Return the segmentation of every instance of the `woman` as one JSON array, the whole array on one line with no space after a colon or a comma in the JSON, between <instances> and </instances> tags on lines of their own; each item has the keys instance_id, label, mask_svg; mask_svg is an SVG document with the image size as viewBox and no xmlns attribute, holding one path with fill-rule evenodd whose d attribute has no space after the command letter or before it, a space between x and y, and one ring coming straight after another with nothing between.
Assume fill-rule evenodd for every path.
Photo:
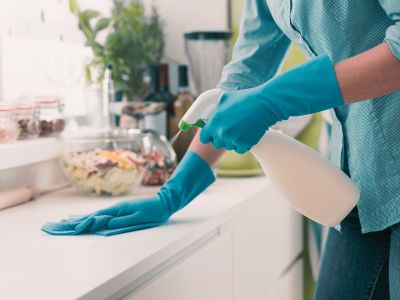
<instances>
[{"instance_id":1,"label":"woman","mask_svg":"<svg viewBox=\"0 0 400 300\"><path fill-rule=\"evenodd\" d=\"M220 148L232 149L242 154L256 144L270 126L291 116L307 114L332 108L333 127L331 157L352 179L360 187L361 197L358 205L341 224L341 230L330 229L316 292L315 299L390 299L400 299L400 224L400 167L400 122L397 114L400 110L400 18L400 1L396 0L247 0L238 40L235 46L232 60L224 69L219 86L225 91L216 113L192 143L190 149L171 178L154 198L124 202L68 223L55 223L44 225L43 230L53 234L76 234L87 232L110 235L162 224L175 212L190 202L215 180L211 168L225 151ZM296 43L312 57L308 63L279 76L273 78L291 42Z\"/></svg>"}]
</instances>

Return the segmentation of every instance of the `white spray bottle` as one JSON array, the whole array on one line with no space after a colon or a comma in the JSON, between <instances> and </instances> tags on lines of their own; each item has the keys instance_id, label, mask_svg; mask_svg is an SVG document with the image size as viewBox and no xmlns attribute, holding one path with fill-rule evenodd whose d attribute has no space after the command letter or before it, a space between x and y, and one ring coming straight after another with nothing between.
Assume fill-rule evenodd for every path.
<instances>
[{"instance_id":1,"label":"white spray bottle","mask_svg":"<svg viewBox=\"0 0 400 300\"><path fill-rule=\"evenodd\" d=\"M356 205L359 198L359 191L347 176L321 155L315 151L294 139L270 128L263 137L250 151L256 157L273 186L297 211L311 219L325 226L334 226L341 222ZM180 130L186 131L192 127L203 127L216 109L224 91L218 88L207 91L200 95L183 117L179 125Z\"/></svg>"}]
</instances>

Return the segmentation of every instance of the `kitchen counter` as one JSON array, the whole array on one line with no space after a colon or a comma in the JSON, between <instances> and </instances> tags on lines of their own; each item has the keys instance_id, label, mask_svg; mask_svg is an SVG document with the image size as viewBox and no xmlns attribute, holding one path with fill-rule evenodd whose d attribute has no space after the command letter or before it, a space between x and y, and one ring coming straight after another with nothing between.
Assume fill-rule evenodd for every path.
<instances>
[{"instance_id":1,"label":"kitchen counter","mask_svg":"<svg viewBox=\"0 0 400 300\"><path fill-rule=\"evenodd\" d=\"M87 197L79 195L71 188L44 195L33 201L23 205L0 211L0 299L115 299L119 299L136 289L170 266L180 261L196 249L212 240L240 219L242 214L257 202L275 195L269 183L265 177L240 179L219 179L215 184L188 206L174 215L166 225L145 230L109 237L91 235L75 236L51 236L39 231L44 222L58 220L71 214L84 214L113 204L128 197L103 198L97 197ZM153 188L141 188L135 198L153 194L158 190ZM297 226L302 226L296 218Z\"/></svg>"}]
</instances>

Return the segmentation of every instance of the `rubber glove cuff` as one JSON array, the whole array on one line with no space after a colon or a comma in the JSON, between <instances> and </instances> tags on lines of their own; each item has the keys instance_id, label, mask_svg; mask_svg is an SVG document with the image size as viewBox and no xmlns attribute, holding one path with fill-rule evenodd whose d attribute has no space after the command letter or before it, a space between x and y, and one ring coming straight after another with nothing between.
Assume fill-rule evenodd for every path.
<instances>
[{"instance_id":1,"label":"rubber glove cuff","mask_svg":"<svg viewBox=\"0 0 400 300\"><path fill-rule=\"evenodd\" d=\"M213 172L209 165L196 153L190 150L188 150L171 177L162 187L158 193L158 195L167 213L171 215L175 212L184 207L215 181L215 177Z\"/></svg>"},{"instance_id":2,"label":"rubber glove cuff","mask_svg":"<svg viewBox=\"0 0 400 300\"><path fill-rule=\"evenodd\" d=\"M269 102L269 111L273 113L274 120L272 125L279 121L285 120L292 116L299 116L318 112L345 104L333 65L328 55L324 54L316 57L307 62L276 77L257 87L253 88L252 92Z\"/></svg>"},{"instance_id":3,"label":"rubber glove cuff","mask_svg":"<svg viewBox=\"0 0 400 300\"><path fill-rule=\"evenodd\" d=\"M215 148L224 148L241 153L249 150L258 143L268 129L279 121L285 120L292 116L299 116L318 112L345 104L343 98L333 65L327 55L321 55L300 66L273 78L262 85L252 88L224 92L216 111L199 134L202 143L206 144L211 142Z\"/></svg>"}]
</instances>

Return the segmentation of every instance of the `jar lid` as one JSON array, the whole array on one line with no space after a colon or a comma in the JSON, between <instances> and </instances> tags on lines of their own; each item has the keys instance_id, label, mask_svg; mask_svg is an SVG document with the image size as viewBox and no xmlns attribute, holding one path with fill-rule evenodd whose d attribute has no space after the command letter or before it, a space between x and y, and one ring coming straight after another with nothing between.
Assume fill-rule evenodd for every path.
<instances>
[{"instance_id":1,"label":"jar lid","mask_svg":"<svg viewBox=\"0 0 400 300\"><path fill-rule=\"evenodd\" d=\"M36 103L30 102L20 102L16 104L15 109L18 110L29 110L36 109L40 106Z\"/></svg>"},{"instance_id":2,"label":"jar lid","mask_svg":"<svg viewBox=\"0 0 400 300\"><path fill-rule=\"evenodd\" d=\"M41 96L34 98L37 100L34 102L40 105L45 104L43 105L57 103L61 102L61 98L60 97L52 96Z\"/></svg>"}]
</instances>

